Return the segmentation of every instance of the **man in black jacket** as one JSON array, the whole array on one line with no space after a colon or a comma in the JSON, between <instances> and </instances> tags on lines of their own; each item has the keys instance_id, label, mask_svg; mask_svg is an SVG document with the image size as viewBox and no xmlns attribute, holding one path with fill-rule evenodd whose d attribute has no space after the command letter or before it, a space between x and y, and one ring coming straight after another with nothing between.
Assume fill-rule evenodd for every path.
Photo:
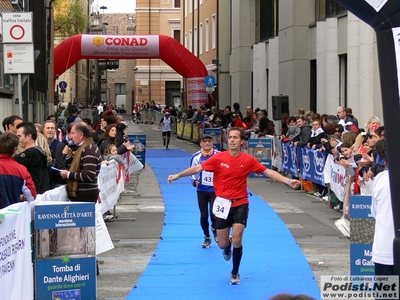
<instances>
[{"instance_id":1,"label":"man in black jacket","mask_svg":"<svg viewBox=\"0 0 400 300\"><path fill-rule=\"evenodd\" d=\"M31 175L36 187L37 193L42 194L50 189L50 175L47 163L47 157L42 148L36 146L35 141L37 137L37 132L35 127L33 123L29 122L23 122L16 125L17 131L17 135L19 139L19 145L24 151L19 154L14 156L15 160L26 167L28 171Z\"/></svg>"},{"instance_id":2,"label":"man in black jacket","mask_svg":"<svg viewBox=\"0 0 400 300\"><path fill-rule=\"evenodd\" d=\"M293 144L296 146L300 146L301 147L305 146L309 143L311 136L311 127L310 125L303 115L299 115L296 119L296 123L297 125L300 129L300 134L293 140Z\"/></svg>"}]
</instances>

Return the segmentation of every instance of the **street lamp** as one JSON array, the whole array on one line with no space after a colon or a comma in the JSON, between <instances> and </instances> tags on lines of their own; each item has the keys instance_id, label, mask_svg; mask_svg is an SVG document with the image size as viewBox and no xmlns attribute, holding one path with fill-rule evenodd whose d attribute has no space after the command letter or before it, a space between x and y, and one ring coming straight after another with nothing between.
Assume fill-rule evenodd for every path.
<instances>
[{"instance_id":1,"label":"street lamp","mask_svg":"<svg viewBox=\"0 0 400 300\"><path fill-rule=\"evenodd\" d=\"M108 8L106 6L102 6L99 8L103 10L103 16L104 14L104 10Z\"/></svg>"}]
</instances>

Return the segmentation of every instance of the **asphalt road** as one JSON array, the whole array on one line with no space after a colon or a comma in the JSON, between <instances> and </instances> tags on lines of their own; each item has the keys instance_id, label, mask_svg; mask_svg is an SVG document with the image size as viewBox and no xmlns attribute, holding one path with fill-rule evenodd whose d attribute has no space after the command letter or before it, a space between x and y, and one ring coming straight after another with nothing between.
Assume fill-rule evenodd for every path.
<instances>
[{"instance_id":1,"label":"asphalt road","mask_svg":"<svg viewBox=\"0 0 400 300\"><path fill-rule=\"evenodd\" d=\"M115 214L116 218L106 223L115 248L98 256L100 270L100 274L97 278L97 299L124 299L135 285L151 258L161 236L164 220L164 205L159 185L153 172L147 163L145 168L139 173L137 186L136 180L126 185L126 189L116 207ZM328 207L328 203L301 191L282 191L282 185L269 179L249 178L248 183L249 189L269 203L289 228L305 255L318 281L321 275L341 275L350 273L349 254L350 239L344 237L333 223L343 215ZM140 125L129 125L127 132L133 134L146 134L146 149L163 149L160 130L151 125ZM174 135L171 139L170 148L178 148L192 153L198 150L198 145L177 139Z\"/></svg>"}]
</instances>

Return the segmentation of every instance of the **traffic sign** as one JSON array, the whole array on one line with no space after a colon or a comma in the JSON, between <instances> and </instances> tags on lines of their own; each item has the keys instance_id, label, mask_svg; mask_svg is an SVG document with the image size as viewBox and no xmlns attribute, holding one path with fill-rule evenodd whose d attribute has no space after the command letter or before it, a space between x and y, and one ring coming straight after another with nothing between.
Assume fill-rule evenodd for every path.
<instances>
[{"instance_id":1,"label":"traffic sign","mask_svg":"<svg viewBox=\"0 0 400 300\"><path fill-rule=\"evenodd\" d=\"M32 12L2 12L2 25L3 43L33 43L32 28Z\"/></svg>"},{"instance_id":2,"label":"traffic sign","mask_svg":"<svg viewBox=\"0 0 400 300\"><path fill-rule=\"evenodd\" d=\"M205 84L207 87L211 87L215 85L216 83L216 79L213 75L209 75L205 77L204 82L205 80Z\"/></svg>"},{"instance_id":3,"label":"traffic sign","mask_svg":"<svg viewBox=\"0 0 400 300\"><path fill-rule=\"evenodd\" d=\"M67 87L67 82L65 81L61 81L60 80L59 85L60 88L65 90Z\"/></svg>"},{"instance_id":4,"label":"traffic sign","mask_svg":"<svg viewBox=\"0 0 400 300\"><path fill-rule=\"evenodd\" d=\"M34 74L34 44L4 44L3 58L4 64L4 74Z\"/></svg>"}]
</instances>

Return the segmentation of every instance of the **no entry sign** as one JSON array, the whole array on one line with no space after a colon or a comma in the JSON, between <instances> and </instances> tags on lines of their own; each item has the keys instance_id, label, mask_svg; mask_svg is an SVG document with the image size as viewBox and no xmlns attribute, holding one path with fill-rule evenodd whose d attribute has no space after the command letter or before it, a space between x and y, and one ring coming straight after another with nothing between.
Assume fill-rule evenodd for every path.
<instances>
[{"instance_id":1,"label":"no entry sign","mask_svg":"<svg viewBox=\"0 0 400 300\"><path fill-rule=\"evenodd\" d=\"M32 12L2 12L3 42L6 43L33 43L32 32Z\"/></svg>"}]
</instances>

